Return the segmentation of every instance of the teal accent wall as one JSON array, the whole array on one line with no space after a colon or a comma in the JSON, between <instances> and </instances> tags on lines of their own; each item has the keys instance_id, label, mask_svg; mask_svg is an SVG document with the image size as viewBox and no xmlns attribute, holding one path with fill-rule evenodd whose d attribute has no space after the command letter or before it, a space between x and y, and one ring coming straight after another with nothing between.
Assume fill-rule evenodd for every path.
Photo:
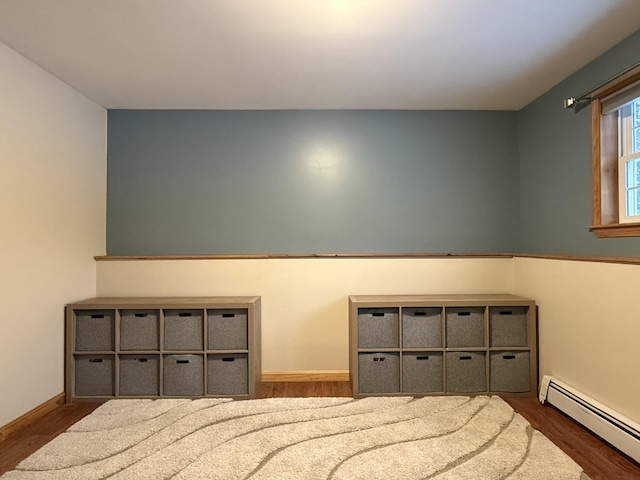
<instances>
[{"instance_id":1,"label":"teal accent wall","mask_svg":"<svg viewBox=\"0 0 640 480\"><path fill-rule=\"evenodd\" d=\"M421 111L160 111L110 110L108 116L107 251L109 255L300 253L386 253L509 252L519 249L518 127L517 112Z\"/></svg>"},{"instance_id":2,"label":"teal accent wall","mask_svg":"<svg viewBox=\"0 0 640 480\"><path fill-rule=\"evenodd\" d=\"M640 30L518 112L422 111L160 111L110 110L108 117L107 253L111 255L301 253L470 253L515 252L583 255L640 256L640 238L598 239L588 230L591 220L590 108L576 112L562 108L563 99L586 91L640 60Z\"/></svg>"},{"instance_id":3,"label":"teal accent wall","mask_svg":"<svg viewBox=\"0 0 640 480\"><path fill-rule=\"evenodd\" d=\"M518 112L519 133L521 248L522 252L560 254L623 256L640 256L640 238L599 239L587 229L591 223L591 139L590 108L585 108L578 112L563 109L563 99L578 95L598 85L624 69L640 61L640 30Z\"/></svg>"}]
</instances>

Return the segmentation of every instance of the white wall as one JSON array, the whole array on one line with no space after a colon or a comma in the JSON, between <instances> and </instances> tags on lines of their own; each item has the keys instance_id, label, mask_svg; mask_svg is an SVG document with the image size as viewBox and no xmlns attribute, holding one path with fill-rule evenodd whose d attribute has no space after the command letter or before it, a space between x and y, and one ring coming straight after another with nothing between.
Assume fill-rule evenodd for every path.
<instances>
[{"instance_id":1,"label":"white wall","mask_svg":"<svg viewBox=\"0 0 640 480\"><path fill-rule=\"evenodd\" d=\"M105 253L106 195L106 110L80 94L0 42L0 218L2 222L0 233L0 333L0 427L63 391L64 339L64 307L66 303L95 295L95 263L92 256Z\"/></svg>"},{"instance_id":2,"label":"white wall","mask_svg":"<svg viewBox=\"0 0 640 480\"><path fill-rule=\"evenodd\" d=\"M552 374L635 421L640 420L640 266L523 258L506 259L291 259L223 260L99 261L97 265L97 292L99 296L222 295L261 295L263 308L263 372L348 370L348 294L467 293L511 293L535 299L539 307L539 339L540 375Z\"/></svg>"},{"instance_id":3,"label":"white wall","mask_svg":"<svg viewBox=\"0 0 640 480\"><path fill-rule=\"evenodd\" d=\"M550 374L587 394L595 399L635 421L640 423L640 266L600 263L519 258L514 258L514 293L534 298L539 306L539 344L540 374Z\"/></svg>"},{"instance_id":4,"label":"white wall","mask_svg":"<svg viewBox=\"0 0 640 480\"><path fill-rule=\"evenodd\" d=\"M508 293L512 288L511 259L335 259L188 260L120 261L100 261L97 265L98 296L247 295L260 295L262 299L262 368L264 372L315 371L348 371L348 295L365 294L476 293Z\"/></svg>"}]
</instances>

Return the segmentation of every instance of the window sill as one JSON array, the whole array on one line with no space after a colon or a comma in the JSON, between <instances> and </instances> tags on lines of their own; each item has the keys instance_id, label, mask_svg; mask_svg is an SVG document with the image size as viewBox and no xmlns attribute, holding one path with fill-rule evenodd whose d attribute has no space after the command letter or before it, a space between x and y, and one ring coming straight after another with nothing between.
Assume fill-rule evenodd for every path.
<instances>
[{"instance_id":1,"label":"window sill","mask_svg":"<svg viewBox=\"0 0 640 480\"><path fill-rule=\"evenodd\" d=\"M597 225L593 225L589 227L589 230L595 234L599 238L608 238L631 237L636 237L640 236L640 223L626 223L622 224L616 223L617 224Z\"/></svg>"}]
</instances>

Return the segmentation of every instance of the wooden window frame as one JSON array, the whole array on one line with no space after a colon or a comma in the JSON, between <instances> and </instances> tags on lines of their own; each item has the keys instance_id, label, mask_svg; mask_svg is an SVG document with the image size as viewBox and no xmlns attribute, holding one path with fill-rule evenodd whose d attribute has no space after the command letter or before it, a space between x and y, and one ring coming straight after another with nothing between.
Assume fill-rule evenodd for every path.
<instances>
[{"instance_id":1,"label":"wooden window frame","mask_svg":"<svg viewBox=\"0 0 640 480\"><path fill-rule=\"evenodd\" d=\"M619 194L618 159L619 151L618 144L619 138L618 131L619 125L617 111L602 115L602 100L607 97L635 83L640 81L640 66L639 66L612 80L599 88L591 94L592 159L592 223L589 229L599 238L632 237L640 236L640 223L619 223Z\"/></svg>"}]
</instances>

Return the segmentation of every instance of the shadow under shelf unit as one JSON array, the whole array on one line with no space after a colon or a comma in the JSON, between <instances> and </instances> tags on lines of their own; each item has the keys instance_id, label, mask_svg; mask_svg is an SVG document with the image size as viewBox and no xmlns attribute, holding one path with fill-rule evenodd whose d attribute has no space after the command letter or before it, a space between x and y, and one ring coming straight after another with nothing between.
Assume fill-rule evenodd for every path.
<instances>
[{"instance_id":1,"label":"shadow under shelf unit","mask_svg":"<svg viewBox=\"0 0 640 480\"><path fill-rule=\"evenodd\" d=\"M349 297L349 351L350 374L354 398L377 395L407 395L414 396L437 395L468 395L491 394L515 396L537 396L538 375L537 344L537 314L534 300L507 294L450 295L378 295Z\"/></svg>"},{"instance_id":2,"label":"shadow under shelf unit","mask_svg":"<svg viewBox=\"0 0 640 480\"><path fill-rule=\"evenodd\" d=\"M259 296L235 297L116 297L94 298L66 306L66 352L65 383L66 401L71 402L120 398L169 398L229 397L238 399L255 398L261 375L261 300Z\"/></svg>"}]
</instances>

